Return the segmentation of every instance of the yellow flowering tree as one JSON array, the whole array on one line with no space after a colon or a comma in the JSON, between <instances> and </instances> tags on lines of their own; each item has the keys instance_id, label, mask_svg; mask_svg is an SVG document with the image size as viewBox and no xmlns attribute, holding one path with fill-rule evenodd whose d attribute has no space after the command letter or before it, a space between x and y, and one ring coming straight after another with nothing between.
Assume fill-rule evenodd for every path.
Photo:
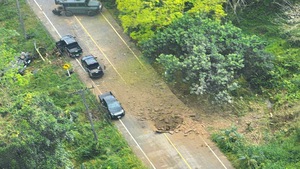
<instances>
[{"instance_id":1,"label":"yellow flowering tree","mask_svg":"<svg viewBox=\"0 0 300 169\"><path fill-rule=\"evenodd\" d=\"M226 15L222 7L223 3L225 3L225 0L116 0L118 11L119 9L119 18L125 31L130 34L131 38L139 42L146 40L152 37L155 33L157 31L172 23L173 21L182 17L186 13L200 13L204 15L208 15L218 20L219 20Z\"/></svg>"}]
</instances>

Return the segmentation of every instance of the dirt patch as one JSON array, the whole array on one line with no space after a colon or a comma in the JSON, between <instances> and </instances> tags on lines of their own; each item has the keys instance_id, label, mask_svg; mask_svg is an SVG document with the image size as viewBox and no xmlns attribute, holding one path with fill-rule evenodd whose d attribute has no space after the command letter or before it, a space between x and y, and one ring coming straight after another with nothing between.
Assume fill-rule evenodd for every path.
<instances>
[{"instance_id":1,"label":"dirt patch","mask_svg":"<svg viewBox=\"0 0 300 169\"><path fill-rule=\"evenodd\" d=\"M111 46L110 48L119 50L105 50L107 56L113 56L111 61L124 78L128 85L117 85L116 81L119 77L115 78L109 73L104 79L106 86L101 85L101 91L114 89L120 100L123 100L123 104L130 114L134 115L142 122L146 121L152 124L153 130L160 133L165 132L172 133L179 133L180 136L186 136L194 134L207 134L207 136L222 129L230 128L232 126L237 127L239 132L241 133L251 142L259 144L263 137L263 131L270 127L267 126L270 116L266 105L246 104L250 108L252 112L248 112L244 115L240 115L235 112L216 108L212 105L207 104L207 99L197 100L193 96L189 95L189 91L186 90L186 86L166 86L161 77L157 77L157 73L161 76L162 72L152 70L152 67L147 68L151 71L145 71L138 61L137 62L129 51L123 47L123 44L119 44L117 39L110 38L107 40L100 40L99 42L109 42L109 44L104 44L101 46ZM114 72L110 66L110 64L104 59L100 61L107 66L107 73ZM93 50L91 45L87 45L89 50L85 52L96 54L97 49ZM178 102L176 98L169 93L169 88L185 105ZM102 39L109 36L100 35L101 32L109 32L109 30L101 29L99 35ZM88 42L88 39L82 39L82 42ZM277 120L277 116L274 115L274 120ZM99 59L101 59L101 54L99 54ZM136 55L140 56L139 51ZM132 43L128 46L134 46ZM98 32L95 28L94 32ZM123 64L129 62L131 64ZM87 75L83 74L84 78Z\"/></svg>"},{"instance_id":2,"label":"dirt patch","mask_svg":"<svg viewBox=\"0 0 300 169\"><path fill-rule=\"evenodd\" d=\"M168 115L160 116L159 116L154 119L155 127L157 128L156 132L160 133L165 132L171 132L180 127L183 121L183 119L180 115L176 115L166 114Z\"/></svg>"}]
</instances>

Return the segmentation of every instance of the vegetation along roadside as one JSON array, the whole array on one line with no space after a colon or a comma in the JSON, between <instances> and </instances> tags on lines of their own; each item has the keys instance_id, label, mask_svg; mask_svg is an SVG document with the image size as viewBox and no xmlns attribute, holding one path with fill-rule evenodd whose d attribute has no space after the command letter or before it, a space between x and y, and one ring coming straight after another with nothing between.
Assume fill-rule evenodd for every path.
<instances>
[{"instance_id":1,"label":"vegetation along roadside","mask_svg":"<svg viewBox=\"0 0 300 169\"><path fill-rule=\"evenodd\" d=\"M20 11L22 20L20 20L15 1L0 1L0 110L0 168L76 168L140 168L145 168L134 154L118 131L106 118L95 97L80 81L76 74L69 75L62 67L68 60L62 57L58 57L54 48L55 43L46 30L31 10L26 1L19 1ZM90 111L93 115L94 126L96 134L91 131L91 126L87 118L85 106L83 102L84 96ZM25 67L21 58L25 55L30 57L32 62ZM35 52L34 43L42 54L43 59ZM20 74L19 69L24 69L24 73Z\"/></svg>"},{"instance_id":2,"label":"vegetation along roadside","mask_svg":"<svg viewBox=\"0 0 300 169\"><path fill-rule=\"evenodd\" d=\"M236 168L300 168L300 125L299 121L300 56L299 40L300 34L299 17L299 1L293 0L264 0L252 1L248 0L236 1L213 0L193 1L184 0L180 1L165 0L161 1L150 1L122 0L109 1L103 0L106 6L119 20L124 29L141 49L144 55L161 74L166 80L172 89L186 104L199 110L200 116L205 119L194 119L206 122L219 117L228 116L232 117L231 126L214 123L207 128L212 134L212 138L226 154Z\"/></svg>"},{"instance_id":3,"label":"vegetation along roadside","mask_svg":"<svg viewBox=\"0 0 300 169\"><path fill-rule=\"evenodd\" d=\"M104 0L105 5L113 7L124 29L139 46L144 55L165 78L175 93L186 98L182 101L195 108L201 109L199 117L217 118L224 114L233 117L232 126L211 126L212 138L237 168L300 168L300 150L299 89L300 85L299 60L299 2L295 0L258 0L226 1L222 0L182 1L167 0L159 1L124 0L108 1ZM54 43L41 24L31 12L25 1L20 1L21 11L25 27L21 26L15 2L7 1L0 1L0 53L0 99L0 127L0 166L6 168L59 168L78 167L85 168L120 168L120 164L129 168L144 168L136 158L113 126L102 117L93 95L85 91L90 109L93 114L98 137L106 139L96 141L85 115L85 109L79 89L85 89L74 74L69 78L61 67L67 61L56 57L52 51ZM34 58L30 66L26 67L24 76L18 72L25 66L18 63L22 52L30 52ZM33 47L34 41L47 57L45 62L34 53Z\"/></svg>"}]
</instances>

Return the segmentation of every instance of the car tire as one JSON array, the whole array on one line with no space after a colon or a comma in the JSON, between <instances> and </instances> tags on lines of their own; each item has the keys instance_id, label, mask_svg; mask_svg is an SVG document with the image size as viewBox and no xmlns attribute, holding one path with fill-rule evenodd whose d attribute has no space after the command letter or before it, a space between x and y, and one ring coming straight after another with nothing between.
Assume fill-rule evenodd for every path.
<instances>
[{"instance_id":1,"label":"car tire","mask_svg":"<svg viewBox=\"0 0 300 169\"><path fill-rule=\"evenodd\" d=\"M67 48L65 46L64 51L67 55L67 56L72 57L72 54L68 52Z\"/></svg>"},{"instance_id":2,"label":"car tire","mask_svg":"<svg viewBox=\"0 0 300 169\"><path fill-rule=\"evenodd\" d=\"M65 15L69 17L74 15L73 14L71 11L70 11L65 11Z\"/></svg>"},{"instance_id":3,"label":"car tire","mask_svg":"<svg viewBox=\"0 0 300 169\"><path fill-rule=\"evenodd\" d=\"M95 11L88 11L88 16L93 16L97 14Z\"/></svg>"}]
</instances>

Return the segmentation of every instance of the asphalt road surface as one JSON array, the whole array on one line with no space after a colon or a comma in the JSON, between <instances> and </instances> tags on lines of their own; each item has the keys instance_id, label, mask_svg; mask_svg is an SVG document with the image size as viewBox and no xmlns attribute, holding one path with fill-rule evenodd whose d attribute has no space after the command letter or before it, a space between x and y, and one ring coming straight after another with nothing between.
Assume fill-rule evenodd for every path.
<instances>
[{"instance_id":1,"label":"asphalt road surface","mask_svg":"<svg viewBox=\"0 0 300 169\"><path fill-rule=\"evenodd\" d=\"M150 168L165 169L163 168L174 169L229 169L233 168L227 159L207 137L204 130L199 134L184 135L180 132L171 134L167 133L157 134L150 117L142 118L143 114L150 112L153 107L162 107L166 104L174 106L177 110L184 111L188 109L168 88L159 77L150 65L141 59L141 55L134 45L125 34L105 8L101 14L92 17L86 16L74 16L70 17L53 15L52 10L56 7L53 0L27 0L28 3L54 39L57 40L62 36L68 34L74 35L83 49L84 53L83 55L92 54L97 58L105 69L105 74L103 78L96 80L91 80L76 59L70 59L72 66L79 75L82 81L89 87L94 86L93 94L98 95L107 91L111 91L115 94L122 104L126 111L125 117L120 120L116 120L114 123L126 139L128 143L139 158Z\"/></svg>"}]
</instances>

